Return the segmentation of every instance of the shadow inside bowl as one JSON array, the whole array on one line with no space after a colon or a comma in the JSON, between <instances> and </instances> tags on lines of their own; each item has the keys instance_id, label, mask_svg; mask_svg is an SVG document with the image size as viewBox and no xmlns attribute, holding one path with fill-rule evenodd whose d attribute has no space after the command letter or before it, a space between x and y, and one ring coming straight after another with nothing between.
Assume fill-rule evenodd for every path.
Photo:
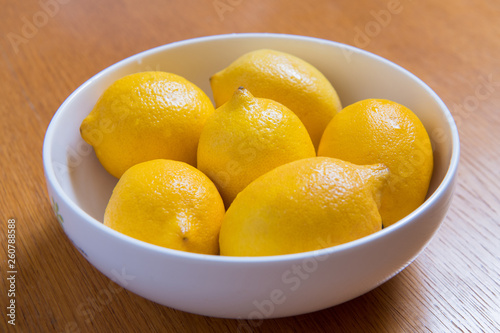
<instances>
[{"instance_id":1,"label":"shadow inside bowl","mask_svg":"<svg viewBox=\"0 0 500 333\"><path fill-rule=\"evenodd\" d=\"M99 161L92 148L88 146L91 151L88 155L81 158L79 163L70 169L69 176L72 188L77 189L74 193L74 199L79 207L86 213L96 220L102 223L105 209L118 179L107 172ZM68 165L71 157L68 153ZM82 145L88 145L82 141Z\"/></svg>"}]
</instances>

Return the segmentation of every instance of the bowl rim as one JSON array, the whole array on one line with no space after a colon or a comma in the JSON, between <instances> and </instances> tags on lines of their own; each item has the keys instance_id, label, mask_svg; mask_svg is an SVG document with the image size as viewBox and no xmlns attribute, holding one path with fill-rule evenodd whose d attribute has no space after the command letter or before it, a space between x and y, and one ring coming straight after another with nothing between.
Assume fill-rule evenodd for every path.
<instances>
[{"instance_id":1,"label":"bowl rim","mask_svg":"<svg viewBox=\"0 0 500 333\"><path fill-rule=\"evenodd\" d=\"M140 247L144 250L172 256L182 259L197 260L215 263L268 263L298 261L313 257L328 256L351 251L404 227L412 221L414 217L431 208L445 193L447 188L451 187L458 169L460 150L460 143L458 130L450 111L438 95L422 80L406 69L378 55L356 47L338 42L315 37L276 33L233 33L198 37L174 42L152 48L127 57L102 70L87 80L70 94L56 111L47 128L43 144L43 163L46 181L58 195L79 217L110 236L116 237L121 241L130 245ZM57 179L51 157L52 153L52 145L59 119L73 99L83 90L101 77L131 62L137 61L148 55L185 45L224 39L241 39L243 38L253 38L288 39L315 42L322 44L334 45L353 54L357 53L384 63L406 74L427 91L437 103L447 119L451 135L451 155L448 168L443 179L432 194L414 211L396 223L372 234L350 242L326 248L311 251L289 254L266 256L244 257L214 255L186 252L150 244L120 233L106 226L101 222L95 219L78 206L65 192Z\"/></svg>"}]
</instances>

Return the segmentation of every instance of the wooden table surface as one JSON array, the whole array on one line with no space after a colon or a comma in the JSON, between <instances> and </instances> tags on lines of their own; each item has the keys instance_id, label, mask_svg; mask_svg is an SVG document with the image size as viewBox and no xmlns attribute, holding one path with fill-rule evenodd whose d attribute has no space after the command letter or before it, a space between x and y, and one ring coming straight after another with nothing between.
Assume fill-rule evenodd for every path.
<instances>
[{"instance_id":1,"label":"wooden table surface","mask_svg":"<svg viewBox=\"0 0 500 333\"><path fill-rule=\"evenodd\" d=\"M0 0L0 125L1 157L0 161L1 261L1 331L36 332L239 332L383 332L494 332L500 328L500 200L500 2L464 0L420 1L403 0L273 1L215 0L200 1L66 0L14 1ZM405 270L375 290L344 304L311 314L256 322L212 318L186 313L156 304L118 287L88 263L70 243L53 214L46 190L42 164L42 146L46 128L58 107L73 90L99 71L124 58L155 46L195 37L235 32L271 32L313 36L357 46L387 58L413 72L437 92L453 113L461 136L461 161L458 184L452 206L442 226L425 251ZM9 218L16 220L16 326L8 324L8 301L7 234Z\"/></svg>"}]
</instances>

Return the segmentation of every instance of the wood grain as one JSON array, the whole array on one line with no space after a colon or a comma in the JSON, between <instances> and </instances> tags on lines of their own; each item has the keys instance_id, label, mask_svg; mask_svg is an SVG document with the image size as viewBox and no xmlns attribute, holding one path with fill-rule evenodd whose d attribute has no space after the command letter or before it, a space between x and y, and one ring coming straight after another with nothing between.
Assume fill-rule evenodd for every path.
<instances>
[{"instance_id":1,"label":"wood grain","mask_svg":"<svg viewBox=\"0 0 500 333\"><path fill-rule=\"evenodd\" d=\"M375 332L496 332L500 327L500 199L500 135L500 22L500 2L463 0L423 1L400 0L320 1L200 1L64 0L14 1L0 0L0 114L0 149L1 272L1 331L37 332ZM259 322L211 318L186 313L158 305L124 290L97 271L76 251L59 226L46 193L41 154L45 130L58 107L71 92L97 72L126 57L156 46L188 38L234 32L275 32L319 37L360 47L389 59L410 70L433 88L449 107L455 117L461 137L461 161L458 184L452 206L439 232L418 259L401 273L378 288L347 303L311 314ZM7 323L7 219L16 219L17 251L17 312L15 327ZM225 11L218 10L221 3L226 5Z\"/></svg>"}]
</instances>

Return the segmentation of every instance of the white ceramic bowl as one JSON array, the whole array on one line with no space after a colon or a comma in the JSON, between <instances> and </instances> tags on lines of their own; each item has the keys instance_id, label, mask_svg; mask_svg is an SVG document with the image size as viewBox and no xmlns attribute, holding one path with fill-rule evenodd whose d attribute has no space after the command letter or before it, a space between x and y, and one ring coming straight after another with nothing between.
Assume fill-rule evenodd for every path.
<instances>
[{"instance_id":1,"label":"white ceramic bowl","mask_svg":"<svg viewBox=\"0 0 500 333\"><path fill-rule=\"evenodd\" d=\"M296 315L326 308L350 300L375 288L410 264L424 248L438 229L449 207L455 182L459 157L459 138L452 116L440 98L418 78L402 68L380 57L356 48L330 41L300 36L273 34L232 34L192 39L155 48L128 58L102 71L83 84L63 103L52 119L45 136L43 158L49 196L58 219L68 237L87 260L105 275L125 288L154 302L185 311L209 316L258 319ZM242 54L260 48L270 48L291 53L313 64L333 83L344 106L365 98L385 98L404 104L419 116L430 135L434 150L435 166L427 200L416 210L398 223L369 236L343 245L305 253L266 257L228 257L192 254L151 245L125 236L101 224L104 210L116 181L101 166L91 148L80 137L79 126L104 90L116 80L127 74L148 70L163 70L183 76L212 96L208 78Z\"/></svg>"}]
</instances>

